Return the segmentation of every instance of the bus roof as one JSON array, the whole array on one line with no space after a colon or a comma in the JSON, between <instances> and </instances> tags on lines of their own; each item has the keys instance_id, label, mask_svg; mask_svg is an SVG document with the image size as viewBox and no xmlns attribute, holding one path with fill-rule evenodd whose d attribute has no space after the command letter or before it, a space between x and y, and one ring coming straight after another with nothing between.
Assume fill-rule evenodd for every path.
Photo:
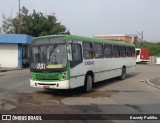
<instances>
[{"instance_id":1,"label":"bus roof","mask_svg":"<svg viewBox=\"0 0 160 123\"><path fill-rule=\"evenodd\" d=\"M36 39L48 38L55 37L60 37L64 36L68 41L69 39L82 41L89 42L104 43L112 44L123 45L132 46L136 46L134 44L122 42L121 41L109 40L105 40L93 38L81 36L74 35L64 34L66 35L62 34L60 35L49 35L33 38Z\"/></svg>"}]
</instances>

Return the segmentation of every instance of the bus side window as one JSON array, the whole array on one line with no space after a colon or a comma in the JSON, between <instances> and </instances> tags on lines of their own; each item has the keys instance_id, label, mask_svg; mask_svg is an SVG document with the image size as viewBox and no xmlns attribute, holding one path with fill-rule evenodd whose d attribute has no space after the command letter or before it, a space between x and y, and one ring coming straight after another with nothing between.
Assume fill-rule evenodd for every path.
<instances>
[{"instance_id":1,"label":"bus side window","mask_svg":"<svg viewBox=\"0 0 160 123\"><path fill-rule=\"evenodd\" d=\"M120 57L120 53L119 46L117 45L113 45L113 53L114 57Z\"/></svg>"},{"instance_id":2,"label":"bus side window","mask_svg":"<svg viewBox=\"0 0 160 123\"><path fill-rule=\"evenodd\" d=\"M93 54L92 43L87 42L83 42L83 51L84 59L93 59Z\"/></svg>"},{"instance_id":3,"label":"bus side window","mask_svg":"<svg viewBox=\"0 0 160 123\"><path fill-rule=\"evenodd\" d=\"M130 48L128 45L127 50L127 56L130 57L132 56L131 46Z\"/></svg>"},{"instance_id":4,"label":"bus side window","mask_svg":"<svg viewBox=\"0 0 160 123\"><path fill-rule=\"evenodd\" d=\"M126 57L128 57L127 45L126 47L125 45Z\"/></svg>"},{"instance_id":5,"label":"bus side window","mask_svg":"<svg viewBox=\"0 0 160 123\"><path fill-rule=\"evenodd\" d=\"M98 43L94 43L93 45L93 49L95 58L103 58L104 57L103 50L103 44Z\"/></svg>"},{"instance_id":6,"label":"bus side window","mask_svg":"<svg viewBox=\"0 0 160 123\"><path fill-rule=\"evenodd\" d=\"M121 57L126 57L127 56L126 53L126 47L125 46L121 46Z\"/></svg>"},{"instance_id":7,"label":"bus side window","mask_svg":"<svg viewBox=\"0 0 160 123\"><path fill-rule=\"evenodd\" d=\"M82 53L81 46L80 44L74 44L73 42L72 47L72 56L73 60L71 62L71 68L72 68L79 64L83 61L82 57Z\"/></svg>"},{"instance_id":8,"label":"bus side window","mask_svg":"<svg viewBox=\"0 0 160 123\"><path fill-rule=\"evenodd\" d=\"M107 58L112 58L113 56L112 45L108 44L105 44L105 50L104 51L106 59Z\"/></svg>"}]
</instances>

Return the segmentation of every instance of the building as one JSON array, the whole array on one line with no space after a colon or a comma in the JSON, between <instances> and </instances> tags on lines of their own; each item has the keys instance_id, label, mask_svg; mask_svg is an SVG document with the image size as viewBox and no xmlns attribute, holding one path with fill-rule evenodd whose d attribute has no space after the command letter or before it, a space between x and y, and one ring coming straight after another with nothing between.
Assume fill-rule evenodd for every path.
<instances>
[{"instance_id":1,"label":"building","mask_svg":"<svg viewBox=\"0 0 160 123\"><path fill-rule=\"evenodd\" d=\"M24 66L28 63L28 59L29 45L31 43L32 37L27 35L21 34L0 34L0 67L13 68L22 68L23 66L24 64Z\"/></svg>"},{"instance_id":2,"label":"building","mask_svg":"<svg viewBox=\"0 0 160 123\"><path fill-rule=\"evenodd\" d=\"M107 40L112 40L123 41L129 43L137 42L137 37L138 39L137 35L125 34L116 34L112 35L94 35L92 36L98 39Z\"/></svg>"}]
</instances>

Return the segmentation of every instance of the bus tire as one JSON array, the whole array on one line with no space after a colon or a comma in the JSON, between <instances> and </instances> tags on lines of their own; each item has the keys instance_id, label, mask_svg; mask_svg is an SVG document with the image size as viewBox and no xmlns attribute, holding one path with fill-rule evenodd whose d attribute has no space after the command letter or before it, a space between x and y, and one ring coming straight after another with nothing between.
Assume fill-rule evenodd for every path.
<instances>
[{"instance_id":1,"label":"bus tire","mask_svg":"<svg viewBox=\"0 0 160 123\"><path fill-rule=\"evenodd\" d=\"M86 92L90 92L92 89L93 79L91 75L86 75L85 80L84 91Z\"/></svg>"},{"instance_id":2,"label":"bus tire","mask_svg":"<svg viewBox=\"0 0 160 123\"><path fill-rule=\"evenodd\" d=\"M122 68L122 72L120 78L122 80L124 80L126 77L126 68L124 67Z\"/></svg>"}]
</instances>

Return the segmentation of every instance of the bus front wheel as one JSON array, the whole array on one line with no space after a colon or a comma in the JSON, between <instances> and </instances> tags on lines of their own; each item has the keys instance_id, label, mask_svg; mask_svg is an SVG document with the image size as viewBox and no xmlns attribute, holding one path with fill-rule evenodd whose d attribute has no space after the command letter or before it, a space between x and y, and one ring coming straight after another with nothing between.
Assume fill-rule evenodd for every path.
<instances>
[{"instance_id":1,"label":"bus front wheel","mask_svg":"<svg viewBox=\"0 0 160 123\"><path fill-rule=\"evenodd\" d=\"M93 80L91 75L86 75L85 82L85 87L84 85L85 92L90 92L92 89Z\"/></svg>"}]
</instances>

